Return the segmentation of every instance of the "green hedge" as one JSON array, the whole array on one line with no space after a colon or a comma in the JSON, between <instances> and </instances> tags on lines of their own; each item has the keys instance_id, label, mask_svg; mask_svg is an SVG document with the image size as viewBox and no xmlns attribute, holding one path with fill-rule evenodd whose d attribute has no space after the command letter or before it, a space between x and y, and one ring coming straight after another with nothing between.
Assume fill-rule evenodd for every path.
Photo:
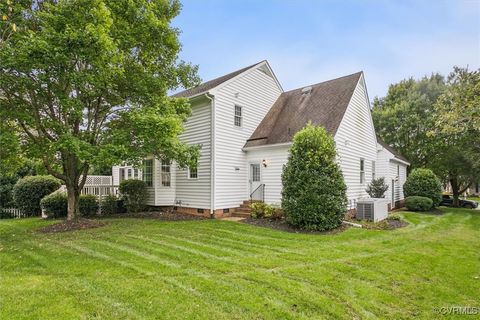
<instances>
[{"instance_id":1,"label":"green hedge","mask_svg":"<svg viewBox=\"0 0 480 320\"><path fill-rule=\"evenodd\" d=\"M96 196L94 195L87 194L85 195L81 195L79 199L79 210L81 215L87 217L96 216L99 210L99 204Z\"/></svg>"},{"instance_id":2,"label":"green hedge","mask_svg":"<svg viewBox=\"0 0 480 320\"><path fill-rule=\"evenodd\" d=\"M17 181L13 189L13 196L16 207L22 211L26 216L41 216L40 200L44 197L59 189L61 185L59 180L51 176L27 176Z\"/></svg>"},{"instance_id":3,"label":"green hedge","mask_svg":"<svg viewBox=\"0 0 480 320\"><path fill-rule=\"evenodd\" d=\"M66 193L58 191L50 194L44 197L41 201L41 206L48 218L62 218L67 216L68 205L68 201Z\"/></svg>"},{"instance_id":4,"label":"green hedge","mask_svg":"<svg viewBox=\"0 0 480 320\"><path fill-rule=\"evenodd\" d=\"M423 169L419 168L412 171L408 177L403 187L405 197L415 196L426 197L432 199L432 207L438 206L442 199L442 186L440 181L437 177L431 170L427 169Z\"/></svg>"},{"instance_id":5,"label":"green hedge","mask_svg":"<svg viewBox=\"0 0 480 320\"><path fill-rule=\"evenodd\" d=\"M121 196L125 203L128 212L139 212L145 209L146 205L147 195L147 186L145 182L141 180L133 179L129 179L127 180L123 180L120 184L119 189Z\"/></svg>"},{"instance_id":6,"label":"green hedge","mask_svg":"<svg viewBox=\"0 0 480 320\"><path fill-rule=\"evenodd\" d=\"M68 206L68 200L66 192L55 192L51 194L44 197L41 201L41 206L44 210L45 214L50 218L63 218L67 216ZM81 216L89 217L94 216L97 214L99 207L98 201L94 195L80 195L79 202L79 210Z\"/></svg>"},{"instance_id":7,"label":"green hedge","mask_svg":"<svg viewBox=\"0 0 480 320\"><path fill-rule=\"evenodd\" d=\"M432 209L433 203L433 202L430 198L426 197L416 196L410 196L405 199L405 205L408 210L413 211L427 211L431 209Z\"/></svg>"},{"instance_id":8,"label":"green hedge","mask_svg":"<svg viewBox=\"0 0 480 320\"><path fill-rule=\"evenodd\" d=\"M294 136L289 158L287 163L284 167L282 177L283 188L282 195L282 206L288 223L298 228L319 231L331 229L340 226L347 210L346 185L341 171L336 159L336 151L333 137L322 127L315 127L309 124Z\"/></svg>"}]
</instances>

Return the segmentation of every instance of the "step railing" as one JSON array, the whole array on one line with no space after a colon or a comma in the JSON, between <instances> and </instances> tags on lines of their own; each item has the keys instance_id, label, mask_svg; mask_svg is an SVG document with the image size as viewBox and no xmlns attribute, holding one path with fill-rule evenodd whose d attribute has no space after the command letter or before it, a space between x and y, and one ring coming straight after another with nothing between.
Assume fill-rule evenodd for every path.
<instances>
[{"instance_id":1,"label":"step railing","mask_svg":"<svg viewBox=\"0 0 480 320\"><path fill-rule=\"evenodd\" d=\"M264 202L265 196L265 184L260 184L255 190L254 189L250 195L250 200L253 201L260 201Z\"/></svg>"}]
</instances>

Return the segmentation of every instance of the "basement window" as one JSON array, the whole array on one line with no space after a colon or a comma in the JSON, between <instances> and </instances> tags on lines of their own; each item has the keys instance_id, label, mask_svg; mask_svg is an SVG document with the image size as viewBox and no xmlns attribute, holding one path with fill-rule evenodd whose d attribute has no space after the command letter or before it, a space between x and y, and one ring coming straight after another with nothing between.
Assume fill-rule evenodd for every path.
<instances>
[{"instance_id":1,"label":"basement window","mask_svg":"<svg viewBox=\"0 0 480 320\"><path fill-rule=\"evenodd\" d=\"M235 105L234 114L234 125L238 127L241 127L242 125L242 107L237 105Z\"/></svg>"}]
</instances>

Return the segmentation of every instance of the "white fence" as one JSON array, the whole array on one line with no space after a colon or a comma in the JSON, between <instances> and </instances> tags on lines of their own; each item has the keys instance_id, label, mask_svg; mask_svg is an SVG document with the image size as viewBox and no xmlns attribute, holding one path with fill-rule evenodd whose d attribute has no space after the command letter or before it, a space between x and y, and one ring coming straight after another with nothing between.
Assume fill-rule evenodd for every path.
<instances>
[{"instance_id":1,"label":"white fence","mask_svg":"<svg viewBox=\"0 0 480 320\"><path fill-rule=\"evenodd\" d=\"M110 185L95 185L91 184L93 185L85 185L81 191L81 194L89 194L97 196L98 198L102 198L108 195L117 195L118 193L118 186Z\"/></svg>"},{"instance_id":2,"label":"white fence","mask_svg":"<svg viewBox=\"0 0 480 320\"><path fill-rule=\"evenodd\" d=\"M112 176L87 176L85 184L81 191L81 194L89 194L97 196L98 198L102 198L108 195L118 195L118 186L112 184ZM66 192L66 188L63 184L59 190Z\"/></svg>"},{"instance_id":3,"label":"white fence","mask_svg":"<svg viewBox=\"0 0 480 320\"><path fill-rule=\"evenodd\" d=\"M0 208L0 211L2 211L9 214L14 218L21 218L25 217L25 216L20 209L14 208Z\"/></svg>"}]
</instances>

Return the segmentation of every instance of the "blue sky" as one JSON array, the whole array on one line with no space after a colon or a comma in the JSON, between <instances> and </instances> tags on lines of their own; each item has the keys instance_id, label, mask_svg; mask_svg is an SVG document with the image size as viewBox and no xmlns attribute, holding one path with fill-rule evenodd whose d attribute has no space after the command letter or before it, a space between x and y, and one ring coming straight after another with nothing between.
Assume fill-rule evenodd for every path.
<instances>
[{"instance_id":1,"label":"blue sky","mask_svg":"<svg viewBox=\"0 0 480 320\"><path fill-rule=\"evenodd\" d=\"M208 80L262 60L268 60L285 90L296 88L363 70L365 74L370 97L385 95L390 84L411 76L417 78L433 72L448 74L454 65L465 66L480 68L480 0L389 1L267 0L183 0L183 11L172 23L182 30L180 40L184 46L180 58L200 66L199 73L203 80Z\"/></svg>"}]
</instances>

